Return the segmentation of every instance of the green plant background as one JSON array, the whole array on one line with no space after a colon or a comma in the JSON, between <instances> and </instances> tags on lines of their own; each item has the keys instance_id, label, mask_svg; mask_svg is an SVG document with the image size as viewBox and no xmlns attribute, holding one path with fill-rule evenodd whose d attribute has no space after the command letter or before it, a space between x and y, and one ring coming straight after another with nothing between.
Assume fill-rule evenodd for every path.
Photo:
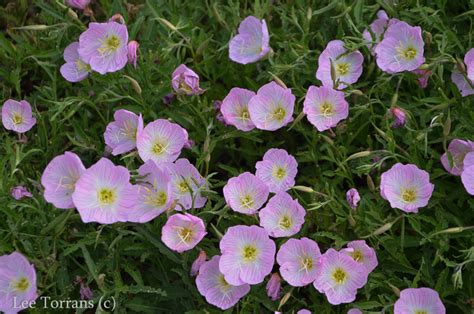
<instances>
[{"instance_id":1,"label":"green plant background","mask_svg":"<svg viewBox=\"0 0 474 314\"><path fill-rule=\"evenodd\" d=\"M201 298L188 271L199 249L182 254L170 251L159 239L166 214L144 225L119 223L112 225L83 224L76 210L59 210L44 201L38 179L52 157L69 150L79 154L87 167L105 155L103 133L115 110L122 108L142 113L146 123L158 118L169 118L186 128L196 145L181 154L197 165L203 175L210 175L211 192L205 209L191 211L206 221L208 236L197 246L211 256L218 254L219 234L234 224L256 224L255 218L236 214L225 206L221 189L227 179L244 171L254 171L254 165L270 147L285 148L298 159L299 165L297 183L320 193L292 191L308 211L305 225L297 237L306 236L316 240L323 251L331 247L339 249L348 241L364 238L376 249L379 263L353 305L332 306L311 286L293 289L287 284L283 284L283 294L288 293L289 299L280 309L286 313L306 308L318 313L344 313L354 305L367 312L392 312L397 290L409 287L430 287L438 291L449 313L470 313L474 304L472 263L474 254L472 229L449 229L473 225L473 198L465 191L459 178L449 175L438 160L452 138L474 139L473 96L462 98L450 78L456 57L461 59L472 46L474 1L433 0L429 1L354 1L155 1L95 0L92 5L95 19L103 22L115 13L122 13L128 26L130 38L140 42L140 55L137 70L129 65L122 71L104 76L96 73L76 85L65 81L59 73L64 48L85 30L90 19L77 10L78 19L58 0L7 0L0 4L0 99L27 99L33 106L38 123L27 135L27 142L20 141L15 133L0 129L0 255L19 250L37 267L39 292L55 299L79 299L79 286L73 280L81 275L93 290L96 302L102 295L115 297L118 303L116 312L175 313L221 312ZM359 49L364 55L364 71L358 83L345 91L350 105L350 117L331 132L319 132L304 118L275 132L253 131L246 134L217 122L213 101L223 99L233 86L254 90L276 78L282 79L297 97L294 117L301 113L304 96L309 85L320 85L315 76L318 56L331 39L343 39L349 49ZM374 59L361 41L361 33L375 18L376 11L383 8L391 16L423 28L426 62L433 72L427 89L420 89L412 73L389 75L377 69ZM407 214L392 208L379 195L380 174L396 162L412 163L429 172L435 190L428 206L416 214ZM265 18L269 27L274 54L267 60L244 66L228 60L228 44L240 21L249 15ZM200 96L175 99L169 107L160 100L171 91L170 74L180 63L185 63L199 74L206 93ZM259 284L229 312L258 313L276 311L280 302L269 301L263 284ZM407 128L394 130L386 113L393 102L410 113ZM362 199L358 210L352 213L345 201L345 193L351 186L359 189ZM26 185L34 194L34 198L16 201L10 195L11 186ZM135 153L111 160L134 170L142 163ZM362 150L370 153L353 156ZM286 240L277 239L278 246Z\"/></svg>"}]
</instances>

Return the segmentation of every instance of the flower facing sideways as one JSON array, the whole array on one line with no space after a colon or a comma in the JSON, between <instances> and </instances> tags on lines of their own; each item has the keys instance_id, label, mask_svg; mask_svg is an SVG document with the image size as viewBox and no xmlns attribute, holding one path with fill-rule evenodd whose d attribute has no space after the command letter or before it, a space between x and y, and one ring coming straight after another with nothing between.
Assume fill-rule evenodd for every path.
<instances>
[{"instance_id":1,"label":"flower facing sideways","mask_svg":"<svg viewBox=\"0 0 474 314\"><path fill-rule=\"evenodd\" d=\"M136 148L137 133L143 129L143 120L141 114L139 116L134 113L123 109L119 109L114 114L115 121L109 123L104 134L105 143L113 150L112 153L114 156L128 152Z\"/></svg>"},{"instance_id":2,"label":"flower facing sideways","mask_svg":"<svg viewBox=\"0 0 474 314\"><path fill-rule=\"evenodd\" d=\"M378 264L376 253L374 249L370 247L366 244L365 240L355 240L357 241L352 241L347 244L347 248L346 248L341 251L344 252L353 258L357 262L363 265L366 269L368 273L372 272L376 268Z\"/></svg>"},{"instance_id":3,"label":"flower facing sideways","mask_svg":"<svg viewBox=\"0 0 474 314\"><path fill-rule=\"evenodd\" d=\"M239 26L238 33L229 43L229 56L232 61L242 64L246 64L255 62L266 56L270 52L268 28L264 19L260 20L253 16L249 16L242 21Z\"/></svg>"},{"instance_id":4,"label":"flower facing sideways","mask_svg":"<svg viewBox=\"0 0 474 314\"><path fill-rule=\"evenodd\" d=\"M73 42L65 48L64 53L64 60L67 62L61 66L60 71L61 75L69 82L78 82L84 80L88 76L91 71L90 65L85 63L80 57L78 52L79 46L79 42Z\"/></svg>"}]
</instances>

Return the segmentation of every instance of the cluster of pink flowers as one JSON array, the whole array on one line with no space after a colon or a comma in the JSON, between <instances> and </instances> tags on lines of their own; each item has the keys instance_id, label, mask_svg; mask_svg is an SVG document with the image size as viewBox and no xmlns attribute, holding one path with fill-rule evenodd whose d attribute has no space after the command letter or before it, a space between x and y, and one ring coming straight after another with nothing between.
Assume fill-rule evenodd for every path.
<instances>
[{"instance_id":1,"label":"cluster of pink flowers","mask_svg":"<svg viewBox=\"0 0 474 314\"><path fill-rule=\"evenodd\" d=\"M103 74L119 71L124 68L128 62L136 68L137 62L137 52L139 45L136 41L129 41L128 31L123 19L120 15L116 15L108 21L104 23L90 23L87 30L80 35L78 42L74 42L68 45L64 51L64 60L67 62L61 66L60 71L62 76L69 82L78 82L83 80L93 71ZM84 9L88 5L87 1L69 1L70 5L77 8Z\"/></svg>"}]
</instances>

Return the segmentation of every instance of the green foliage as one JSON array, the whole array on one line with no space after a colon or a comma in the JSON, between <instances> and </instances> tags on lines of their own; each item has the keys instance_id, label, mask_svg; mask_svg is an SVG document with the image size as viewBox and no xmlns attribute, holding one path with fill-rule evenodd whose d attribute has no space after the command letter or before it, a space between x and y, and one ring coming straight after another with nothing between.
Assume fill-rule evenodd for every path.
<instances>
[{"instance_id":1,"label":"green foliage","mask_svg":"<svg viewBox=\"0 0 474 314\"><path fill-rule=\"evenodd\" d=\"M67 150L76 152L88 167L104 155L103 133L115 110L123 108L142 113L146 122L159 118L169 118L186 128L196 145L182 154L196 164L204 176L212 175L209 185L219 194L210 194L206 209L190 211L205 220L209 234L198 246L210 256L217 254L219 237L231 225L256 223L255 219L234 213L225 206L221 189L228 178L244 171L254 171L254 165L270 147L287 149L299 162L298 185L309 187L318 193L291 190L309 212L301 233L317 241L323 251L331 247L341 248L347 241L364 238L377 250L379 264L353 305L332 306L311 285L303 288L282 287L290 298L280 309L286 313L306 308L318 313L344 313L354 305L370 313L383 311L392 312L397 289L426 286L437 290L450 313L471 313L474 302L473 231L466 227L474 223L474 200L465 191L459 178L449 175L438 160L452 138L474 139L473 96L462 98L449 77L456 60L472 47L474 1L400 1L396 6L390 1L274 1L180 1L96 0L92 6L96 21L103 21L118 12L124 16L132 39L140 42L140 57L137 70L129 65L122 71L104 76L95 73L88 79L76 84L67 83L59 73L64 48L84 31L91 19L77 11L78 18L58 0L7 0L0 8L0 100L25 98L33 105L38 124L26 134L27 142L20 141L12 131L0 130L0 255L17 250L25 254L37 267L39 292L54 299L79 299L79 286L73 282L80 275L94 291L95 299L113 296L117 302L116 312L162 313L166 312L219 313L199 295L189 271L198 249L180 255L171 251L159 240L166 214L144 225L119 223L112 225L83 224L76 210L59 210L44 201L39 179L44 168L53 157ZM343 39L349 49L358 49L365 55L364 71L358 83L345 91L350 105L350 117L331 132L318 133L304 118L276 132L253 131L245 133L218 123L212 102L223 99L232 86L255 90L277 77L292 89L297 98L295 117L302 111L302 102L308 86L319 84L315 77L318 56L331 39ZM433 72L427 89L420 89L412 73L389 75L381 72L361 38L361 32L374 20L377 10L384 8L390 16L423 27L426 62ZM378 189L380 174L396 162L412 163L429 172L435 191L428 206L416 214L404 215L381 198ZM249 15L265 18L269 27L274 54L267 60L245 66L234 63L228 59L228 44L240 21ZM179 97L168 107L160 99L171 92L170 77L172 72L180 63L186 63L199 74L206 93L195 97ZM262 284L252 287L251 293L229 312L256 313L275 311L280 304L269 300ZM396 104L410 113L407 128L393 130L387 114L395 95ZM357 187L363 197L359 208L353 213L345 202L345 192L351 187ZM35 198L16 201L8 194L12 186L25 184L33 193ZM116 163L135 169L141 164L137 154L111 158ZM141 95L131 79L141 87ZM364 150L371 153L353 155Z\"/></svg>"}]
</instances>

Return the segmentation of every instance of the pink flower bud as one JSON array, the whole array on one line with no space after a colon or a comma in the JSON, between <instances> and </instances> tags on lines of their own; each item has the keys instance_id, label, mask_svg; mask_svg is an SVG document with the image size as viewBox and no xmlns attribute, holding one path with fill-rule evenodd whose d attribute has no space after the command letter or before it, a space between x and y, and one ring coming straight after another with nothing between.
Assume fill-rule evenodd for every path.
<instances>
[{"instance_id":1,"label":"pink flower bud","mask_svg":"<svg viewBox=\"0 0 474 314\"><path fill-rule=\"evenodd\" d=\"M118 13L114 14L109 20L109 22L115 22L125 25L125 21L122 15Z\"/></svg>"},{"instance_id":2,"label":"pink flower bud","mask_svg":"<svg viewBox=\"0 0 474 314\"><path fill-rule=\"evenodd\" d=\"M33 195L28 191L26 187L22 186L16 186L11 189L11 195L14 199L19 200L25 197L31 198Z\"/></svg>"},{"instance_id":3,"label":"pink flower bud","mask_svg":"<svg viewBox=\"0 0 474 314\"><path fill-rule=\"evenodd\" d=\"M74 8L75 8L79 9L84 10L90 2L90 0L66 0L66 4Z\"/></svg>"},{"instance_id":4,"label":"pink flower bud","mask_svg":"<svg viewBox=\"0 0 474 314\"><path fill-rule=\"evenodd\" d=\"M267 294L273 301L277 300L280 296L281 284L281 277L277 274L279 273L273 273L271 277L266 286Z\"/></svg>"},{"instance_id":5,"label":"pink flower bud","mask_svg":"<svg viewBox=\"0 0 474 314\"><path fill-rule=\"evenodd\" d=\"M138 52L139 44L137 41L133 40L134 41L130 41L127 46L128 52L128 62L134 66L135 69L137 65Z\"/></svg>"},{"instance_id":6,"label":"pink flower bud","mask_svg":"<svg viewBox=\"0 0 474 314\"><path fill-rule=\"evenodd\" d=\"M197 275L201 266L206 262L207 256L205 252L206 251L200 251L199 255L193 263L191 268L191 272L190 273L193 277Z\"/></svg>"},{"instance_id":7,"label":"pink flower bud","mask_svg":"<svg viewBox=\"0 0 474 314\"><path fill-rule=\"evenodd\" d=\"M390 110L391 115L393 116L394 120L392 124L392 128L400 128L405 126L406 122L406 113L401 109L397 107L392 107Z\"/></svg>"},{"instance_id":8,"label":"pink flower bud","mask_svg":"<svg viewBox=\"0 0 474 314\"><path fill-rule=\"evenodd\" d=\"M354 210L356 209L360 200L360 196L357 190L358 189L352 188L346 192L346 199L350 207Z\"/></svg>"}]
</instances>

